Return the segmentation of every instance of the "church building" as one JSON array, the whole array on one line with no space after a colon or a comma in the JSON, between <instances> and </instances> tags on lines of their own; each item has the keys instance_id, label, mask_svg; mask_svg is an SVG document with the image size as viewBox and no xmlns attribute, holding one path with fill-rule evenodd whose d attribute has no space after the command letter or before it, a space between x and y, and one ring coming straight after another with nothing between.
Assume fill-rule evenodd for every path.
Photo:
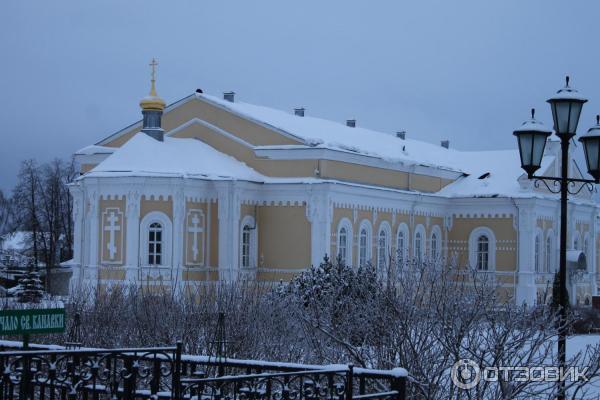
<instances>
[{"instance_id":1,"label":"church building","mask_svg":"<svg viewBox=\"0 0 600 400\"><path fill-rule=\"evenodd\" d=\"M518 150L458 151L444 141L437 145L415 139L403 132L391 134L363 128L355 119L340 123L313 117L303 108L286 111L240 102L233 91L216 98L199 90L167 106L155 89L154 61L150 94L141 100L142 119L75 153L82 174L70 187L74 200L75 241L72 286L130 284L184 287L222 280L285 281L328 256L339 256L347 265L372 267L384 274L395 260L419 260L468 268L492 279L506 298L519 303L536 304L551 289L554 273L558 269L559 197L534 185L521 170ZM569 200L569 292L572 303L588 303L597 290L597 273L600 241L599 208L585 190ZM560 174L560 143L548 141L540 174ZM576 177L583 176L572 158L569 172Z\"/></svg>"}]
</instances>

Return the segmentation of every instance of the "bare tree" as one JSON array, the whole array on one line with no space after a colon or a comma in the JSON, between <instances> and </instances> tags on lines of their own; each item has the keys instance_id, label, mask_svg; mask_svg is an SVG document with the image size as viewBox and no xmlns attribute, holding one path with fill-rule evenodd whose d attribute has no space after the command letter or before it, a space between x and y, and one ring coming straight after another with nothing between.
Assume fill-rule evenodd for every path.
<instances>
[{"instance_id":1,"label":"bare tree","mask_svg":"<svg viewBox=\"0 0 600 400\"><path fill-rule=\"evenodd\" d=\"M39 195L40 189L40 179L39 168L34 160L27 160L21 163L21 168L19 172L17 184L13 190L13 194L15 222L20 229L31 232L31 242L32 256L37 266L39 259L38 254L38 249L39 215L38 215L40 203Z\"/></svg>"},{"instance_id":2,"label":"bare tree","mask_svg":"<svg viewBox=\"0 0 600 400\"><path fill-rule=\"evenodd\" d=\"M12 204L11 199L6 197L0 189L0 235L6 234L11 230L12 216Z\"/></svg>"}]
</instances>

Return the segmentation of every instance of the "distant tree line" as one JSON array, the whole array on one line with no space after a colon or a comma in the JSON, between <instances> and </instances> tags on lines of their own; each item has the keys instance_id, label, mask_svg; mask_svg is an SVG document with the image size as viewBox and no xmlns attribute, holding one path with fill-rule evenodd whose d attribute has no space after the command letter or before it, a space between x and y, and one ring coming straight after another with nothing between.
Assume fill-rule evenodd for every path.
<instances>
[{"instance_id":1,"label":"distant tree line","mask_svg":"<svg viewBox=\"0 0 600 400\"><path fill-rule=\"evenodd\" d=\"M77 175L73 160L67 161L56 159L47 163L38 165L35 160L27 160L22 162L16 185L10 195L3 193L0 189L0 236L20 231L25 232L26 244L26 251L35 265L44 265L48 276L50 269L58 266L61 262L71 259L73 254L73 230L72 211L73 205L68 186ZM46 283L48 289L49 282L47 278Z\"/></svg>"}]
</instances>

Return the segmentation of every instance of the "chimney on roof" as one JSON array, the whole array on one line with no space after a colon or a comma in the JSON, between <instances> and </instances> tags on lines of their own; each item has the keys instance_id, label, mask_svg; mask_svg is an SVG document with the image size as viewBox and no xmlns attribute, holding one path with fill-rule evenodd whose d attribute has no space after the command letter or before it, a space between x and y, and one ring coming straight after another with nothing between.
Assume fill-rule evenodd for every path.
<instances>
[{"instance_id":1,"label":"chimney on roof","mask_svg":"<svg viewBox=\"0 0 600 400\"><path fill-rule=\"evenodd\" d=\"M234 101L235 92L232 91L228 91L223 93L223 99L225 100L233 103Z\"/></svg>"},{"instance_id":2,"label":"chimney on roof","mask_svg":"<svg viewBox=\"0 0 600 400\"><path fill-rule=\"evenodd\" d=\"M303 107L299 107L301 108L296 108L294 109L294 113L296 116L303 117L305 116L305 108Z\"/></svg>"},{"instance_id":3,"label":"chimney on roof","mask_svg":"<svg viewBox=\"0 0 600 400\"><path fill-rule=\"evenodd\" d=\"M448 140L442 140L441 142L441 146L447 149L449 149L450 141Z\"/></svg>"},{"instance_id":4,"label":"chimney on roof","mask_svg":"<svg viewBox=\"0 0 600 400\"><path fill-rule=\"evenodd\" d=\"M354 128L355 126L356 128L356 120L354 119L350 119L346 121L346 126Z\"/></svg>"},{"instance_id":5,"label":"chimney on roof","mask_svg":"<svg viewBox=\"0 0 600 400\"><path fill-rule=\"evenodd\" d=\"M404 140L406 139L406 131L397 131L396 133L396 137L401 139Z\"/></svg>"}]
</instances>

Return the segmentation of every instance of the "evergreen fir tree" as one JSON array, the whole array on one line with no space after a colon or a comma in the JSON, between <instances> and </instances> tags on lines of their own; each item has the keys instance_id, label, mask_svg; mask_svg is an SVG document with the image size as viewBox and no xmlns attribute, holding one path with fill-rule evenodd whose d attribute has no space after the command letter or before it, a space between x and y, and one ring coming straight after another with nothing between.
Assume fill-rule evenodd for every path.
<instances>
[{"instance_id":1,"label":"evergreen fir tree","mask_svg":"<svg viewBox=\"0 0 600 400\"><path fill-rule=\"evenodd\" d=\"M20 289L16 293L17 301L23 303L39 303L44 297L45 292L39 274L34 266L30 265L28 272L21 277L18 282Z\"/></svg>"}]
</instances>

